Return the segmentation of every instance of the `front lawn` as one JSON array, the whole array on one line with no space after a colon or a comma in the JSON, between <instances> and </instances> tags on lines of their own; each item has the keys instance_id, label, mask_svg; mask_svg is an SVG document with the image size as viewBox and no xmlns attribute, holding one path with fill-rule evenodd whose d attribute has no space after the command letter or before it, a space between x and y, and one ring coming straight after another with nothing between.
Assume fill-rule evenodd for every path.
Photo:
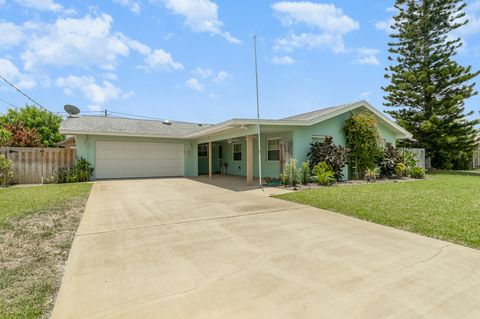
<instances>
[{"instance_id":1,"label":"front lawn","mask_svg":"<svg viewBox=\"0 0 480 319\"><path fill-rule=\"evenodd\" d=\"M72 241L82 215L85 203L91 188L91 183L79 183L24 187L13 187L0 190L0 318L32 318L47 317L52 307L61 279Z\"/></svg>"},{"instance_id":2,"label":"front lawn","mask_svg":"<svg viewBox=\"0 0 480 319\"><path fill-rule=\"evenodd\" d=\"M473 176L441 173L429 175L427 180L395 183L326 187L310 190L279 195L275 197L329 210L373 222L472 247L480 248L480 176Z\"/></svg>"}]
</instances>

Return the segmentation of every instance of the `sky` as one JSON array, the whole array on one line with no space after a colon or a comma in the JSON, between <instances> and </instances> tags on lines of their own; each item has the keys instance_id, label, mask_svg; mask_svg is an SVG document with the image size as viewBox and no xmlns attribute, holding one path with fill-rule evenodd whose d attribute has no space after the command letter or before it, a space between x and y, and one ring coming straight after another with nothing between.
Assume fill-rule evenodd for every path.
<instances>
[{"instance_id":1,"label":"sky","mask_svg":"<svg viewBox=\"0 0 480 319\"><path fill-rule=\"evenodd\" d=\"M66 103L76 105L85 115L104 110L163 119L208 123L215 123L232 118L256 117L255 80L253 45L253 33L257 34L257 45L261 118L280 118L321 108L364 99L384 111L382 85L386 84L384 68L388 65L389 26L394 13L392 1L365 0L361 1L341 0L302 2L255 0L230 1L208 0L116 0L110 1L0 0L0 74L48 109L60 113ZM454 35L462 38L464 45L456 57L461 64L472 65L474 70L480 69L480 0L469 0L466 13L470 22ZM21 107L30 101L3 82L0 86L0 113L6 112L10 104ZM467 109L479 114L480 100L478 96L467 101Z\"/></svg>"}]
</instances>

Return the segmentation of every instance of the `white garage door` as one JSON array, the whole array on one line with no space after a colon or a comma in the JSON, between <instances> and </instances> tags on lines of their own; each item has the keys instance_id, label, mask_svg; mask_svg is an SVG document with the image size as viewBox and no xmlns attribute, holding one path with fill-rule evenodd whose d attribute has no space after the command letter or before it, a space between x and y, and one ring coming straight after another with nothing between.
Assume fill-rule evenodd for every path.
<instances>
[{"instance_id":1,"label":"white garage door","mask_svg":"<svg viewBox=\"0 0 480 319\"><path fill-rule=\"evenodd\" d=\"M117 178L140 177L184 176L184 157L183 144L161 143L118 142L96 141L96 153L95 174L96 178Z\"/></svg>"}]
</instances>

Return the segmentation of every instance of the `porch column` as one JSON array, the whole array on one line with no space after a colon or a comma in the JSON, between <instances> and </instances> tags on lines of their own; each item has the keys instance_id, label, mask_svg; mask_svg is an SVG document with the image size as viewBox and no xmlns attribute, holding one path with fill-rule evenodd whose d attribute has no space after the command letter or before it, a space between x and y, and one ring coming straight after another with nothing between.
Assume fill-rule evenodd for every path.
<instances>
[{"instance_id":1,"label":"porch column","mask_svg":"<svg viewBox=\"0 0 480 319\"><path fill-rule=\"evenodd\" d=\"M246 166L247 180L247 184L250 185L253 183L253 135L248 135L246 138L246 157L247 161Z\"/></svg>"},{"instance_id":2,"label":"porch column","mask_svg":"<svg viewBox=\"0 0 480 319\"><path fill-rule=\"evenodd\" d=\"M209 142L208 145L208 165L209 179L213 178L212 177L212 142Z\"/></svg>"}]
</instances>

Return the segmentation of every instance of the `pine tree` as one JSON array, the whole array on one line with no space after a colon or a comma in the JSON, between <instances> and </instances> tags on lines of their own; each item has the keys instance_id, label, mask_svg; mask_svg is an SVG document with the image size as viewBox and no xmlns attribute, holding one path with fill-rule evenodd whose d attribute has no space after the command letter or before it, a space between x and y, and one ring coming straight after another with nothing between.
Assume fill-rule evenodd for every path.
<instances>
[{"instance_id":1,"label":"pine tree","mask_svg":"<svg viewBox=\"0 0 480 319\"><path fill-rule=\"evenodd\" d=\"M389 112L398 123L412 133L415 140L406 143L411 146L425 148L427 156L431 157L433 168L458 169L468 165L474 146L475 126L480 123L479 119L471 120L467 119L474 112L465 113L464 101L477 94L473 80L480 72L472 70L471 66L463 67L453 59L462 45L461 38L452 38L452 32L467 23L464 11L466 4L461 0L397 0L394 7L399 11L394 18L392 40L389 44L390 60L393 65L386 68L387 73L385 77L390 80L390 84L382 89L386 92L384 106L397 108Z\"/></svg>"}]
</instances>

